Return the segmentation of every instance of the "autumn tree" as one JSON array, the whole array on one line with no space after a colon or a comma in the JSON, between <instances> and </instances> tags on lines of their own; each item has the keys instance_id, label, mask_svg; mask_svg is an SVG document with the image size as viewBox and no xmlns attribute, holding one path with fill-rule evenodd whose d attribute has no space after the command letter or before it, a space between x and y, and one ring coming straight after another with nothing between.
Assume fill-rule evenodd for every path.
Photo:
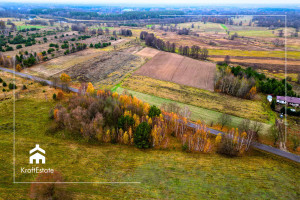
<instances>
[{"instance_id":1,"label":"autumn tree","mask_svg":"<svg viewBox=\"0 0 300 200\"><path fill-rule=\"evenodd\" d=\"M249 98L252 99L254 98L257 92L256 90L256 86L253 86L250 90L248 94L249 94Z\"/></svg>"},{"instance_id":2,"label":"autumn tree","mask_svg":"<svg viewBox=\"0 0 300 200\"><path fill-rule=\"evenodd\" d=\"M17 64L16 69L19 73L22 69L21 65L19 64Z\"/></svg>"},{"instance_id":3,"label":"autumn tree","mask_svg":"<svg viewBox=\"0 0 300 200\"><path fill-rule=\"evenodd\" d=\"M70 76L65 73L62 73L60 77L60 80L64 83L69 83L71 80Z\"/></svg>"},{"instance_id":4,"label":"autumn tree","mask_svg":"<svg viewBox=\"0 0 300 200\"><path fill-rule=\"evenodd\" d=\"M95 90L93 84L90 82L89 81L86 92L91 95L95 92Z\"/></svg>"},{"instance_id":5,"label":"autumn tree","mask_svg":"<svg viewBox=\"0 0 300 200\"><path fill-rule=\"evenodd\" d=\"M70 76L65 73L62 73L60 77L60 79L62 83L62 90L67 91L69 91L69 86L68 88L69 83L71 80Z\"/></svg>"},{"instance_id":6,"label":"autumn tree","mask_svg":"<svg viewBox=\"0 0 300 200\"><path fill-rule=\"evenodd\" d=\"M64 96L63 92L61 91L59 91L56 98L58 100L62 100Z\"/></svg>"}]
</instances>

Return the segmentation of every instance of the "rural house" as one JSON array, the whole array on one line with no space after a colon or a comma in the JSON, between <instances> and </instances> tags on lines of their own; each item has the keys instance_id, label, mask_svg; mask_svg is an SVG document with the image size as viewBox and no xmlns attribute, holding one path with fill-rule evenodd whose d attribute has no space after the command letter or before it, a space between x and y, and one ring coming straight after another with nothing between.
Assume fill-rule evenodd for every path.
<instances>
[{"instance_id":1,"label":"rural house","mask_svg":"<svg viewBox=\"0 0 300 200\"><path fill-rule=\"evenodd\" d=\"M300 104L300 98L295 97L283 96L277 96L277 101L276 101L277 103L286 105L286 104L294 107L298 107Z\"/></svg>"}]
</instances>

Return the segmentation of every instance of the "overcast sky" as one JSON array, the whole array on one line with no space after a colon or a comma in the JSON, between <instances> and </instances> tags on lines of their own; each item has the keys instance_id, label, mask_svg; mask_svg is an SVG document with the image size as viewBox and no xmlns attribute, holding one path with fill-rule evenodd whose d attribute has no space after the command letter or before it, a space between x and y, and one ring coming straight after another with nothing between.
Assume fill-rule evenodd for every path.
<instances>
[{"instance_id":1,"label":"overcast sky","mask_svg":"<svg viewBox=\"0 0 300 200\"><path fill-rule=\"evenodd\" d=\"M117 3L124 4L132 4L130 5L137 4L167 4L165 5L183 4L187 6L190 4L215 4L213 5L220 4L299 4L300 0L208 0L155 0L49 0L45 1L39 0L0 0L0 2L20 2L25 3L29 2L36 3L53 3L84 4L117 4Z\"/></svg>"}]
</instances>

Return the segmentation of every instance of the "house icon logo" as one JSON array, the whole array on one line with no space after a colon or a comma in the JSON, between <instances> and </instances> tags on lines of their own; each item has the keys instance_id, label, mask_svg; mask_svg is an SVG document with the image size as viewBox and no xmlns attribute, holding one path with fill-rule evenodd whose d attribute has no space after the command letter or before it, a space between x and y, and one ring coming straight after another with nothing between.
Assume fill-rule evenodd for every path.
<instances>
[{"instance_id":1,"label":"house icon logo","mask_svg":"<svg viewBox=\"0 0 300 200\"><path fill-rule=\"evenodd\" d=\"M34 159L35 160L35 164L39 164L40 160L42 161L42 164L45 164L45 156L39 153L40 151L41 153L45 154L45 150L44 150L38 146L40 145L38 144L36 144L35 148L31 149L29 152L29 153L31 156L30 155L29 162L31 164L33 164ZM31 155L32 153L34 155ZM38 150L39 152L37 152ZM34 153L35 152L37 153Z\"/></svg>"}]
</instances>

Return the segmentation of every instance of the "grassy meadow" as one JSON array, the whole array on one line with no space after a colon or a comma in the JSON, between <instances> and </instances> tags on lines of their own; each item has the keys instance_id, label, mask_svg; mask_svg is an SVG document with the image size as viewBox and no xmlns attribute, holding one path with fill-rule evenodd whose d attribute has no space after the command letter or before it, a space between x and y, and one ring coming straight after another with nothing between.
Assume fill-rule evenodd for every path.
<instances>
[{"instance_id":1,"label":"grassy meadow","mask_svg":"<svg viewBox=\"0 0 300 200\"><path fill-rule=\"evenodd\" d=\"M247 118L251 120L255 120L267 123L272 122L273 118L272 114L265 104L258 100L250 100L242 99L235 97L219 93L212 92L205 90L177 84L175 83L158 80L143 76L135 75L127 78L122 82L122 87L128 89L143 93L154 95L163 98L168 99L203 108L220 112L222 112L242 118Z\"/></svg>"},{"instance_id":2,"label":"grassy meadow","mask_svg":"<svg viewBox=\"0 0 300 200\"><path fill-rule=\"evenodd\" d=\"M35 28L39 29L46 28L46 26L36 25L19 25L21 26L17 26L17 30L21 30L26 29Z\"/></svg>"},{"instance_id":3,"label":"grassy meadow","mask_svg":"<svg viewBox=\"0 0 300 200\"><path fill-rule=\"evenodd\" d=\"M184 28L189 28L194 31L197 32L197 31L204 32L225 32L226 29L223 27L226 25L222 26L222 24L207 22L208 23L198 22L188 22L186 23L181 23L177 25L177 27ZM194 28L192 28L192 24L194 24Z\"/></svg>"},{"instance_id":4,"label":"grassy meadow","mask_svg":"<svg viewBox=\"0 0 300 200\"><path fill-rule=\"evenodd\" d=\"M221 25L224 30L228 30L227 26L225 24L221 24Z\"/></svg>"},{"instance_id":5,"label":"grassy meadow","mask_svg":"<svg viewBox=\"0 0 300 200\"><path fill-rule=\"evenodd\" d=\"M215 126L219 119L222 114L223 113L207 109L200 107L187 104L172 100L159 97L152 95L139 92L127 89L125 89L121 87L116 87L111 91L115 91L120 94L122 94L125 90L134 96L135 96L143 101L147 102L152 105L154 105L160 108L162 104L167 103L175 103L179 105L180 107L184 107L186 106L192 111L191 116L191 120L196 121L200 119L202 121L209 125L214 124ZM232 120L229 126L233 127L237 127L241 122L244 119L242 118L231 115ZM263 132L267 132L270 126L269 124L262 123L263 125Z\"/></svg>"},{"instance_id":6,"label":"grassy meadow","mask_svg":"<svg viewBox=\"0 0 300 200\"><path fill-rule=\"evenodd\" d=\"M214 154L186 153L176 147L165 150L154 149L146 150L140 150L132 146L105 144L94 144L85 142L74 135L65 131L60 131L53 135L46 133L51 123L49 116L49 111L57 102L28 97L16 100L16 181L34 181L35 175L25 175L20 173L20 167L31 167L28 163L28 151L38 143L46 152L46 164L40 167L55 169L61 173L65 181L110 181L141 182L129 184L66 184L67 195L72 195L74 199L213 199L296 199L299 194L298 188L300 177L299 165L294 164L259 152L253 151L247 155L233 159ZM13 167L12 163L13 141L12 121L13 117L13 103L10 99L0 102L0 143L1 147L0 160L0 167L2 172L0 176L0 199L28 199L30 184L12 183Z\"/></svg>"},{"instance_id":7,"label":"grassy meadow","mask_svg":"<svg viewBox=\"0 0 300 200\"><path fill-rule=\"evenodd\" d=\"M252 57L262 57L281 58L285 58L285 52L283 51L248 51L232 49L228 50L218 49L209 49L209 55L228 55L233 56ZM288 51L287 54L287 58L294 59L300 59L300 55L298 51Z\"/></svg>"}]
</instances>

